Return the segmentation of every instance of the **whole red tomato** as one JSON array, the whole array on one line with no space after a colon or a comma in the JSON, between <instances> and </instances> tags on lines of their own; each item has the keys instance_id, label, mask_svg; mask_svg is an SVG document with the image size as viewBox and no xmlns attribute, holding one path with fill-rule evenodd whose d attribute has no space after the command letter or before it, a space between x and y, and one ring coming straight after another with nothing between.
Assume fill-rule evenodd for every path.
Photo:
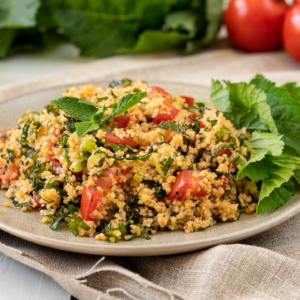
<instances>
[{"instance_id":1,"label":"whole red tomato","mask_svg":"<svg viewBox=\"0 0 300 300\"><path fill-rule=\"evenodd\" d=\"M282 38L284 46L286 50L290 55L293 58L297 61L300 62L300 3L298 4L294 4L287 13L284 20L282 31Z\"/></svg>"},{"instance_id":2,"label":"whole red tomato","mask_svg":"<svg viewBox=\"0 0 300 300\"><path fill-rule=\"evenodd\" d=\"M285 14L289 7L284 1L272 0L231 0L225 13L225 21L229 36L234 45L246 51L254 52L265 51L276 49L281 46L281 29L284 17Z\"/></svg>"}]
</instances>

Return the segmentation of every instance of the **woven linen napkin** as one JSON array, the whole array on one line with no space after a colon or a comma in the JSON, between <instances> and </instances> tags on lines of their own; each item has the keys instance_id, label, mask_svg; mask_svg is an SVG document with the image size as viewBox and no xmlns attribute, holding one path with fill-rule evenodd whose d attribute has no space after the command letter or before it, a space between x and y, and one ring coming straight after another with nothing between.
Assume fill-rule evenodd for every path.
<instances>
[{"instance_id":1,"label":"woven linen napkin","mask_svg":"<svg viewBox=\"0 0 300 300\"><path fill-rule=\"evenodd\" d=\"M155 257L105 257L70 253L36 245L0 231L0 251L7 255L52 277L71 294L81 300L112 299L175 299L300 299L300 250L298 244L300 236L300 219L298 215L283 224L264 233L236 244L216 246L205 250L179 255ZM239 81L248 79L256 73L263 73L280 84L286 81L296 81L300 84L300 67L291 60L283 51L257 54L245 54L233 49L224 48L213 51L208 51L185 58L156 56L131 56L111 58L88 63L79 67L45 76L12 86L7 86L0 89L0 101L30 92L60 85L64 83L72 85L78 82L106 79L116 79L124 75L134 79L157 80L209 85L212 78L235 80Z\"/></svg>"}]
</instances>

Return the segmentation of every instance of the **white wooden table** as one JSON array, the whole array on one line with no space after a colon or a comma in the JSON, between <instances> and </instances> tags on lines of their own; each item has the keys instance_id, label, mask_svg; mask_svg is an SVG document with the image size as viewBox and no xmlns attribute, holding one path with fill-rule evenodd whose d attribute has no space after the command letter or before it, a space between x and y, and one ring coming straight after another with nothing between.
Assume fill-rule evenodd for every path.
<instances>
[{"instance_id":1,"label":"white wooden table","mask_svg":"<svg viewBox=\"0 0 300 300\"><path fill-rule=\"evenodd\" d=\"M57 283L50 277L42 273L20 263L8 257L0 252L0 300L54 300L70 300L71 295L67 292ZM78 58L77 51L72 45L65 44L49 51L36 54L22 54L13 56L0 61L0 87L9 84L15 83L48 73L68 68L89 61L89 59Z\"/></svg>"}]
</instances>

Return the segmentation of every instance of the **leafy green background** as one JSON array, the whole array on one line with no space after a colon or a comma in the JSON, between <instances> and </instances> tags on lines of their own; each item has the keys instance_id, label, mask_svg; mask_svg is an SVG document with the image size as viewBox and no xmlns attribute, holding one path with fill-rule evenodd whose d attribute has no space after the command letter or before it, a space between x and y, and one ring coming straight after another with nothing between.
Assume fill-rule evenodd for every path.
<instances>
[{"instance_id":1,"label":"leafy green background","mask_svg":"<svg viewBox=\"0 0 300 300\"><path fill-rule=\"evenodd\" d=\"M129 53L140 53L167 50L175 48L186 54L192 53L213 42L220 27L222 16L222 0L97 0L0 0L0 58L18 51L43 49L67 39L79 48L82 56L101 58L118 54Z\"/></svg>"}]
</instances>

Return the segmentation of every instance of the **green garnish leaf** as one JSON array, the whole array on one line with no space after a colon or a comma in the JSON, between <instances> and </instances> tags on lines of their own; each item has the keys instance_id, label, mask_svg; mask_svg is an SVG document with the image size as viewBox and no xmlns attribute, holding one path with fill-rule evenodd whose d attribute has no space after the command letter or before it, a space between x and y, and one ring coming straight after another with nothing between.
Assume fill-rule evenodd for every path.
<instances>
[{"instance_id":1,"label":"green garnish leaf","mask_svg":"<svg viewBox=\"0 0 300 300\"><path fill-rule=\"evenodd\" d=\"M281 136L271 133L253 131L252 137L249 141L245 141L245 145L247 146L249 152L251 152L251 157L247 164L240 169L238 173L238 178L242 176L247 176L256 182L257 181L266 179L270 174L272 170L272 156L277 156L281 155L284 147L284 143Z\"/></svg>"},{"instance_id":2,"label":"green garnish leaf","mask_svg":"<svg viewBox=\"0 0 300 300\"><path fill-rule=\"evenodd\" d=\"M147 231L142 225L143 224L137 223L133 224L141 228L141 235L144 239L149 240L151 239Z\"/></svg>"},{"instance_id":3,"label":"green garnish leaf","mask_svg":"<svg viewBox=\"0 0 300 300\"><path fill-rule=\"evenodd\" d=\"M288 180L290 181L284 183L279 187L278 187L271 192L268 196L259 201L256 211L257 214L262 214L268 211L272 211L276 208L287 203L288 199L293 195L294 195L294 184L292 180Z\"/></svg>"},{"instance_id":4,"label":"green garnish leaf","mask_svg":"<svg viewBox=\"0 0 300 300\"><path fill-rule=\"evenodd\" d=\"M84 136L84 135L88 133L99 129L100 127L99 123L93 122L94 121L91 121L87 122L80 122L76 123L76 129L77 135L79 138Z\"/></svg>"},{"instance_id":5,"label":"green garnish leaf","mask_svg":"<svg viewBox=\"0 0 300 300\"><path fill-rule=\"evenodd\" d=\"M82 121L91 121L92 116L96 114L98 110L93 104L86 104L85 99L81 99L73 97L69 97L65 96L55 100L52 100L50 103L55 105L56 106L60 109L64 111L69 115Z\"/></svg>"},{"instance_id":6,"label":"green garnish leaf","mask_svg":"<svg viewBox=\"0 0 300 300\"><path fill-rule=\"evenodd\" d=\"M147 92L141 92L143 93L135 94L129 94L122 97L117 104L117 105L111 113L101 120L100 125L101 126L106 122L111 119L124 112L135 105L147 96Z\"/></svg>"},{"instance_id":7,"label":"green garnish leaf","mask_svg":"<svg viewBox=\"0 0 300 300\"><path fill-rule=\"evenodd\" d=\"M164 176L166 176L168 172L169 169L174 161L174 159L172 158L168 158L168 159L164 166L163 171Z\"/></svg>"},{"instance_id":8,"label":"green garnish leaf","mask_svg":"<svg viewBox=\"0 0 300 300\"><path fill-rule=\"evenodd\" d=\"M2 174L5 174L6 171L11 160L12 161L14 157L14 152L12 150L8 149L6 150L8 154L8 159L7 157L6 163L2 171Z\"/></svg>"},{"instance_id":9,"label":"green garnish leaf","mask_svg":"<svg viewBox=\"0 0 300 300\"><path fill-rule=\"evenodd\" d=\"M266 95L268 103L271 108L272 115L276 123L277 128L279 133L284 135L283 140L285 144L296 149L300 155L300 108L299 101L293 99L287 89L278 87L276 87L275 83L268 80L261 75L258 75L250 82L256 85L256 87L264 91Z\"/></svg>"},{"instance_id":10,"label":"green garnish leaf","mask_svg":"<svg viewBox=\"0 0 300 300\"><path fill-rule=\"evenodd\" d=\"M231 84L229 81L225 82L227 87L224 89L221 82L213 80L211 88L211 100L213 104L218 110L222 111L227 119L231 120L236 127L240 129L244 127L251 131L254 130L266 130L268 127L273 133L277 133L276 125L272 117L270 108L267 101L267 98L264 92L251 83L251 85L244 82Z\"/></svg>"},{"instance_id":11,"label":"green garnish leaf","mask_svg":"<svg viewBox=\"0 0 300 300\"><path fill-rule=\"evenodd\" d=\"M59 143L62 147L63 148L67 148L68 146L68 135L64 134L63 134L59 141Z\"/></svg>"},{"instance_id":12,"label":"green garnish leaf","mask_svg":"<svg viewBox=\"0 0 300 300\"><path fill-rule=\"evenodd\" d=\"M261 201L265 198L269 197L272 192L277 188L278 188L291 179L290 178L294 175L294 171L300 164L300 158L291 156L284 153L279 156L273 157L273 167L272 171L267 179L263 181L260 192L259 201Z\"/></svg>"},{"instance_id":13,"label":"green garnish leaf","mask_svg":"<svg viewBox=\"0 0 300 300\"><path fill-rule=\"evenodd\" d=\"M166 130L170 130L178 132L178 133L183 132L184 132L184 128L178 123L174 121L163 121L159 123L158 127Z\"/></svg>"},{"instance_id":14,"label":"green garnish leaf","mask_svg":"<svg viewBox=\"0 0 300 300\"><path fill-rule=\"evenodd\" d=\"M69 209L69 213L72 215L74 215L75 212L79 212L80 208L79 210L79 207L76 207L72 204L71 204L68 209Z\"/></svg>"},{"instance_id":15,"label":"green garnish leaf","mask_svg":"<svg viewBox=\"0 0 300 300\"><path fill-rule=\"evenodd\" d=\"M126 87L130 85L131 85L132 80L125 78L122 79L118 81L114 81L116 80L111 81L109 85L110 88L113 88L117 86L125 84L124 85L124 87Z\"/></svg>"},{"instance_id":16,"label":"green garnish leaf","mask_svg":"<svg viewBox=\"0 0 300 300\"><path fill-rule=\"evenodd\" d=\"M31 201L30 201L23 203L18 203L17 201L13 201L14 206L17 207L26 207L30 206Z\"/></svg>"}]
</instances>

